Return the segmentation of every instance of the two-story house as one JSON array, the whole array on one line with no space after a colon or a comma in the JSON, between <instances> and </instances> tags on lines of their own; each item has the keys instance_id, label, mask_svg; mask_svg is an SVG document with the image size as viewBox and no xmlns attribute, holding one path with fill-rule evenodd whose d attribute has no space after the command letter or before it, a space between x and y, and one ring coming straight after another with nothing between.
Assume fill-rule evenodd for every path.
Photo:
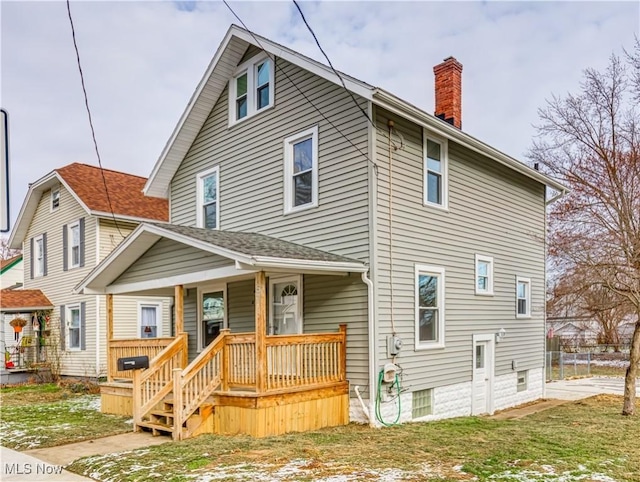
<instances>
[{"instance_id":1,"label":"two-story house","mask_svg":"<svg viewBox=\"0 0 640 482\"><path fill-rule=\"evenodd\" d=\"M461 131L461 65L451 57L436 67L436 115L429 114L388 92L334 71L281 45L234 26L225 37L144 187L145 195L169 198L170 223L143 223L75 288L86 294L140 294L175 295L175 342L145 370L136 371L129 392L103 394L103 407L130 399L136 427L171 432L176 439L202 432L267 435L357 421L379 424L487 413L541 397L544 389L545 208L547 187L562 193L562 185ZM124 321L115 317L108 321L116 327Z\"/></svg>"},{"instance_id":2,"label":"two-story house","mask_svg":"<svg viewBox=\"0 0 640 482\"><path fill-rule=\"evenodd\" d=\"M107 307L104 296L73 294L73 288L142 221L168 221L168 207L166 199L143 196L141 190L146 182L145 178L76 163L52 171L30 185L9 240L10 248L22 249L25 267L24 288L30 290L41 290L54 306L46 329L50 334L45 343L54 353L60 375L91 377L102 377L107 373L106 332ZM113 306L121 322L111 338L163 338L172 336L170 323L171 299L154 297L118 297Z\"/></svg>"}]
</instances>

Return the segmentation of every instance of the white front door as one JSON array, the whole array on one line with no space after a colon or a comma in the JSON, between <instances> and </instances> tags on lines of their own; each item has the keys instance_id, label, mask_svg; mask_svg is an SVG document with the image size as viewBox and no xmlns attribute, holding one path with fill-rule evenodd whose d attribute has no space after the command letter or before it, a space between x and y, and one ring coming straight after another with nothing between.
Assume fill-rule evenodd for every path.
<instances>
[{"instance_id":1,"label":"white front door","mask_svg":"<svg viewBox=\"0 0 640 482\"><path fill-rule=\"evenodd\" d=\"M302 322L301 303L302 299L301 294L300 277L296 276L285 279L276 279L270 280L270 296L271 300L270 313L270 321L268 331L268 335L278 335L301 334L303 331Z\"/></svg>"},{"instance_id":2,"label":"white front door","mask_svg":"<svg viewBox=\"0 0 640 482\"><path fill-rule=\"evenodd\" d=\"M477 415L493 412L493 384L494 344L493 335L474 335L473 340L473 370L472 393L472 414Z\"/></svg>"}]
</instances>

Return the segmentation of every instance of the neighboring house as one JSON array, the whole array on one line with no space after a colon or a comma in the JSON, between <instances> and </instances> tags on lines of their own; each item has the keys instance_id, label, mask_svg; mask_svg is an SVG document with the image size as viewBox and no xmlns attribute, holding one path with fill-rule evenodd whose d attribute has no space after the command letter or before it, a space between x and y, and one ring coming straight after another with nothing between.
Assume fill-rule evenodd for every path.
<instances>
[{"instance_id":1,"label":"neighboring house","mask_svg":"<svg viewBox=\"0 0 640 482\"><path fill-rule=\"evenodd\" d=\"M176 439L204 431L267 435L355 421L400 422L488 413L542 397L544 388L545 213L547 188L562 192L564 186L461 131L461 65L451 57L436 67L436 116L429 114L383 90L343 75L348 93L333 70L287 48L234 26L229 30L145 185L144 194L170 199L170 224L143 223L75 288L87 294L176 294L176 333L187 332L163 351L174 369L185 354L191 362L177 377L161 375L161 362L141 372L129 393L104 386L103 409L115 411L129 400L135 426L170 431ZM114 316L114 329L127 321ZM159 404L170 393L174 402Z\"/></svg>"},{"instance_id":2,"label":"neighboring house","mask_svg":"<svg viewBox=\"0 0 640 482\"><path fill-rule=\"evenodd\" d=\"M47 361L46 342L47 329L49 329L47 317L53 307L49 299L39 290L23 290L1 289L0 294L0 350L4 356L0 371L0 384L20 383L26 381L36 369L36 363ZM17 327L10 325L14 319L20 319L27 323L23 326Z\"/></svg>"},{"instance_id":3,"label":"neighboring house","mask_svg":"<svg viewBox=\"0 0 640 482\"><path fill-rule=\"evenodd\" d=\"M25 266L24 288L41 290L54 305L51 321L53 328L49 343L59 345L61 352L60 374L64 375L98 377L106 375L106 306L104 296L73 294L73 287L81 280L143 220L167 221L167 200L143 196L141 191L147 179L115 171L104 170L104 180L100 168L83 164L75 163L55 170L31 184L9 240L11 248L22 248ZM114 338L144 336L171 336L170 327L171 299L154 297L119 297L114 304L114 310L123 321L113 333ZM143 332L147 324L152 331L148 333ZM105 182L108 187L109 200L105 193Z\"/></svg>"},{"instance_id":4,"label":"neighboring house","mask_svg":"<svg viewBox=\"0 0 640 482\"><path fill-rule=\"evenodd\" d=\"M560 342L563 347L568 348L576 349L580 347L592 347L598 344L598 331L597 327L592 328L585 324L567 323L554 331L554 334L560 338Z\"/></svg>"},{"instance_id":5,"label":"neighboring house","mask_svg":"<svg viewBox=\"0 0 640 482\"><path fill-rule=\"evenodd\" d=\"M23 257L22 254L15 256L8 259L0 260L0 289L14 289L22 287L23 283Z\"/></svg>"}]
</instances>

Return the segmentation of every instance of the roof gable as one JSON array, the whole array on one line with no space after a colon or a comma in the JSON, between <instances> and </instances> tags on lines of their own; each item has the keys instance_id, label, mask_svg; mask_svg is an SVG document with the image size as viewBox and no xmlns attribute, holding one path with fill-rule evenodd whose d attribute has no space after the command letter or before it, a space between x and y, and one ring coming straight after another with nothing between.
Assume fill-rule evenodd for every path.
<instances>
[{"instance_id":1,"label":"roof gable","mask_svg":"<svg viewBox=\"0 0 640 482\"><path fill-rule=\"evenodd\" d=\"M171 180L205 122L223 90L241 62L248 47L253 45L270 54L294 64L338 85L342 85L341 77L349 90L370 100L374 87L344 74L339 77L328 67L288 48L236 26L232 25L229 29L196 89L155 165L144 189L145 194L152 196L166 197Z\"/></svg>"},{"instance_id":2,"label":"roof gable","mask_svg":"<svg viewBox=\"0 0 640 482\"><path fill-rule=\"evenodd\" d=\"M149 220L160 221L168 221L168 199L146 196L141 191L147 179L141 177L117 171L105 169L81 163L74 163L54 170L42 178L30 185L9 240L10 247L16 249L20 248L37 208L42 195L49 190L62 184L89 215L111 217L111 210L116 218L137 221ZM105 181L108 191L108 199L105 188Z\"/></svg>"}]
</instances>

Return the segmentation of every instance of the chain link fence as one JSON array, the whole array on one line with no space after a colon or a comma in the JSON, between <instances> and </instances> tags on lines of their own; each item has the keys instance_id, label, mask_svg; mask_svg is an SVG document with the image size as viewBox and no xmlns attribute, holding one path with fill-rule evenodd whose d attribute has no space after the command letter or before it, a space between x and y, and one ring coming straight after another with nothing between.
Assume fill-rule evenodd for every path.
<instances>
[{"instance_id":1,"label":"chain link fence","mask_svg":"<svg viewBox=\"0 0 640 482\"><path fill-rule=\"evenodd\" d=\"M545 364L546 368L546 380L549 381L575 377L582 377L594 375L603 375L622 376L629 362L629 350L611 351L607 350L605 346L597 346L595 349L578 351L568 353L563 351L547 351Z\"/></svg>"}]
</instances>

